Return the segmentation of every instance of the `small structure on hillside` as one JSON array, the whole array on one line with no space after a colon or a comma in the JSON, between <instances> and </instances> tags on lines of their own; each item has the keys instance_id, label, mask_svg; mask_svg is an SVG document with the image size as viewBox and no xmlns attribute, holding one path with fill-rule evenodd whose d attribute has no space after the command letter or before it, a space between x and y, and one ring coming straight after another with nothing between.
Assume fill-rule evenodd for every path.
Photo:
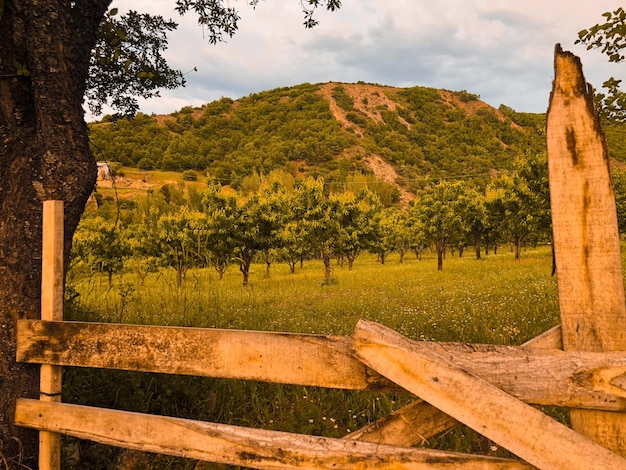
<instances>
[{"instance_id":1,"label":"small structure on hillside","mask_svg":"<svg viewBox=\"0 0 626 470\"><path fill-rule=\"evenodd\" d=\"M97 162L97 179L100 180L112 180L112 173L111 168L109 164L105 162Z\"/></svg>"}]
</instances>

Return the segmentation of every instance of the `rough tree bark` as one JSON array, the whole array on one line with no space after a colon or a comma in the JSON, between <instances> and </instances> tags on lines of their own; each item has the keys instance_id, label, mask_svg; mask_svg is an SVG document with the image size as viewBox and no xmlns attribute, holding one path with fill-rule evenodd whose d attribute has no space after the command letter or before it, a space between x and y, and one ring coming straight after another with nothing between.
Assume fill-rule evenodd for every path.
<instances>
[{"instance_id":1,"label":"rough tree bark","mask_svg":"<svg viewBox=\"0 0 626 470\"><path fill-rule=\"evenodd\" d=\"M0 9L0 280L0 423L0 453L12 468L20 462L35 468L37 452L37 433L13 426L15 398L20 397L38 397L38 367L15 363L16 320L22 318L38 318L40 312L42 201L48 199L59 199L65 201L65 259L67 263L72 236L95 183L96 165L88 144L88 133L82 106L91 49L95 43L98 26L111 0L48 0L44 2L32 0L4 0L4 10Z\"/></svg>"}]
</instances>

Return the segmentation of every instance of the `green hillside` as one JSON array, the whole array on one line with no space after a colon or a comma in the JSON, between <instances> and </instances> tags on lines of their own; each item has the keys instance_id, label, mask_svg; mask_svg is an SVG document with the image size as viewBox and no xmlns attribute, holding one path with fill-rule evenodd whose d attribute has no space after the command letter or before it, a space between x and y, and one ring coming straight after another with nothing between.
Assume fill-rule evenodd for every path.
<instances>
[{"instance_id":1,"label":"green hillside","mask_svg":"<svg viewBox=\"0 0 626 470\"><path fill-rule=\"evenodd\" d=\"M485 182L493 172L510 170L516 158L545 150L545 115L519 113L505 106L494 109L467 91L455 92L422 87L396 88L367 84L324 83L308 84L256 93L237 100L223 98L198 108L186 107L172 114L160 116L140 114L132 120L116 120L107 116L100 122L91 124L91 137L96 158L146 170L182 171L192 169L202 172L216 182L238 188L245 177L255 172L266 174L280 167L295 176L323 176L329 184L342 184L353 174L371 174L377 179L393 184L400 190L414 192L425 185L426 178L467 178ZM623 127L613 127L607 131L615 159L626 162Z\"/></svg>"}]
</instances>

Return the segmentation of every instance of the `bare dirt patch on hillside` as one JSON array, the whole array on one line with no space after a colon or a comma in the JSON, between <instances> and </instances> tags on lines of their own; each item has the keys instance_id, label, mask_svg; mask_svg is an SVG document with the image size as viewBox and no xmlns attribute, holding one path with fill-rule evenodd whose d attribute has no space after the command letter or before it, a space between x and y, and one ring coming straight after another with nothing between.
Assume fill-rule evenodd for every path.
<instances>
[{"instance_id":1,"label":"bare dirt patch on hillside","mask_svg":"<svg viewBox=\"0 0 626 470\"><path fill-rule=\"evenodd\" d=\"M382 110L396 111L397 104L388 97L386 92L396 92L401 88L390 87L368 84L352 84L331 82L320 86L319 92L328 100L332 114L345 128L353 130L357 136L363 138L364 130L346 118L347 112L337 104L332 95L335 87L341 86L352 99L354 109L363 113L368 117L376 122L384 122L381 114ZM377 179L393 185L400 191L401 203L405 207L415 196L397 183L398 175L394 167L378 155L370 155L365 158L365 162ZM410 124L399 117L400 122L410 129Z\"/></svg>"},{"instance_id":2,"label":"bare dirt patch on hillside","mask_svg":"<svg viewBox=\"0 0 626 470\"><path fill-rule=\"evenodd\" d=\"M367 163L375 177L379 180L392 184L400 191L400 202L403 207L407 206L409 202L415 198L414 194L408 191L398 184L397 180L399 176L393 166L386 162L378 155L373 154L366 158Z\"/></svg>"},{"instance_id":3,"label":"bare dirt patch on hillside","mask_svg":"<svg viewBox=\"0 0 626 470\"><path fill-rule=\"evenodd\" d=\"M466 101L461 100L457 94L456 96L453 92L446 90L439 90L439 93L442 99L452 108L461 108L469 115L476 115L478 111L487 109L492 111L498 119L502 122L507 120L506 116L501 111L478 99ZM522 128L517 124L511 121L511 126L515 128Z\"/></svg>"},{"instance_id":4,"label":"bare dirt patch on hillside","mask_svg":"<svg viewBox=\"0 0 626 470\"><path fill-rule=\"evenodd\" d=\"M354 109L363 113L368 117L376 122L384 122L380 111L385 109L393 111L397 109L397 104L387 96L386 91L397 92L399 88L360 83L356 84L342 83L337 83L331 82L320 86L319 92L329 101L332 115L346 127L353 127L362 138L363 130L346 118L347 111L338 106L332 94L335 87L341 86L352 99L354 103ZM401 118L398 119L410 130L410 124Z\"/></svg>"}]
</instances>

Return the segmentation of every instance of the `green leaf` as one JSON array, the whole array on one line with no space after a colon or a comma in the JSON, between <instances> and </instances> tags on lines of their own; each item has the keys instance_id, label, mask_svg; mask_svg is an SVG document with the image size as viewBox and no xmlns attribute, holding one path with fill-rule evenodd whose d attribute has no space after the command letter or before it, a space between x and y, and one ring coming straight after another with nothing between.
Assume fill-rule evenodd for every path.
<instances>
[{"instance_id":1,"label":"green leaf","mask_svg":"<svg viewBox=\"0 0 626 470\"><path fill-rule=\"evenodd\" d=\"M13 65L16 70L16 74L19 76L30 76L30 73L24 64L22 64L14 60Z\"/></svg>"}]
</instances>

